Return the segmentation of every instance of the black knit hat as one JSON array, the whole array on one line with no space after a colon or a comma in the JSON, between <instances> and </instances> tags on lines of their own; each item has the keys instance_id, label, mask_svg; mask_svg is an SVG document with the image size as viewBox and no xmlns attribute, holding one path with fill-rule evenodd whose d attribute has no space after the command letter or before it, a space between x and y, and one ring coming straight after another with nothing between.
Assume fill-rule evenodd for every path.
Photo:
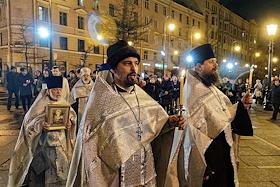
<instances>
[{"instance_id":1,"label":"black knit hat","mask_svg":"<svg viewBox=\"0 0 280 187\"><path fill-rule=\"evenodd\" d=\"M47 87L48 89L57 88L62 88L63 84L63 77L61 76L49 76L51 77L47 77L46 80Z\"/></svg>"},{"instance_id":2,"label":"black knit hat","mask_svg":"<svg viewBox=\"0 0 280 187\"><path fill-rule=\"evenodd\" d=\"M212 58L216 58L215 57L211 44L205 44L200 46L199 46L193 49L190 53L190 54L192 57L194 64L203 64L204 61Z\"/></svg>"},{"instance_id":3,"label":"black knit hat","mask_svg":"<svg viewBox=\"0 0 280 187\"><path fill-rule=\"evenodd\" d=\"M129 46L127 42L123 40L120 40L108 47L107 52L107 63L99 66L99 71L107 70L115 68L119 62L126 58L130 57L134 57L138 59L139 63L140 61L140 56L135 48Z\"/></svg>"}]
</instances>

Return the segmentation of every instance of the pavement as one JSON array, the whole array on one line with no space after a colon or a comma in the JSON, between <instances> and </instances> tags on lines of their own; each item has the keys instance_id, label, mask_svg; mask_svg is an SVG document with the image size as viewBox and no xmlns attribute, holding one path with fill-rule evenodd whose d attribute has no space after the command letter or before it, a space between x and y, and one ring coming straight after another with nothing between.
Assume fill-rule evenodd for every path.
<instances>
[{"instance_id":1,"label":"pavement","mask_svg":"<svg viewBox=\"0 0 280 187\"><path fill-rule=\"evenodd\" d=\"M254 131L254 137L241 137L240 150L240 156L239 175L240 187L280 187L280 120L272 121L268 120L272 117L272 112L263 111L260 107L254 107L255 110L251 111L250 115L253 123Z\"/></svg>"},{"instance_id":2,"label":"pavement","mask_svg":"<svg viewBox=\"0 0 280 187\"><path fill-rule=\"evenodd\" d=\"M240 187L280 187L280 120L270 121L271 116L271 112L263 111L260 106L254 106L252 110L250 110L250 115L253 123L254 131L254 136L250 137L241 137L240 148L240 154L239 177ZM0 154L0 187L7 185L9 164L10 164L10 160L18 135L21 122L23 118L23 114L22 109L17 110L12 108L11 112L6 109L7 94L4 88L0 87Z\"/></svg>"},{"instance_id":3,"label":"pavement","mask_svg":"<svg viewBox=\"0 0 280 187\"><path fill-rule=\"evenodd\" d=\"M0 143L1 141L0 148L0 187L3 187L7 185L8 175L10 160L17 138L19 131L20 126L23 118L23 111L21 108L17 109L16 110L14 105L12 106L11 111L8 111L6 106L8 95L5 88L4 87L0 87Z\"/></svg>"}]
</instances>

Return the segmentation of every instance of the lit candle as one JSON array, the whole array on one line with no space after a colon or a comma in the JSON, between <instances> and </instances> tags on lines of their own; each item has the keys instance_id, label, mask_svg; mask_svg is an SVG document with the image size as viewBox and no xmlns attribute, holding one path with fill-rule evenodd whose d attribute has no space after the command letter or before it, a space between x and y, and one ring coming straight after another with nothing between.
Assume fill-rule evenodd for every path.
<instances>
[{"instance_id":1,"label":"lit candle","mask_svg":"<svg viewBox=\"0 0 280 187\"><path fill-rule=\"evenodd\" d=\"M250 66L250 70L249 79L248 85L249 83L248 87L249 89L252 88L252 83L253 79L252 81L253 77L253 74L254 70L253 66Z\"/></svg>"},{"instance_id":2,"label":"lit candle","mask_svg":"<svg viewBox=\"0 0 280 187\"><path fill-rule=\"evenodd\" d=\"M180 78L180 94L179 103L180 107L183 106L183 102L184 88L184 82L185 70L182 70Z\"/></svg>"}]
</instances>

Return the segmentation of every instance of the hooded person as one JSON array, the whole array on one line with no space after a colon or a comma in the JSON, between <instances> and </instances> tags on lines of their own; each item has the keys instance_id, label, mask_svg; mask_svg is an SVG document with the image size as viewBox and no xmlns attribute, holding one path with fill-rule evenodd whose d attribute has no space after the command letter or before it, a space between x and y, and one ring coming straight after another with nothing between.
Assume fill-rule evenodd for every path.
<instances>
[{"instance_id":1,"label":"hooded person","mask_svg":"<svg viewBox=\"0 0 280 187\"><path fill-rule=\"evenodd\" d=\"M87 68L88 67L84 67L80 69L81 75L81 76L80 80L76 82L76 83L71 90L70 103L72 106L77 115L77 120L78 118L77 124L80 124L81 118L85 108L88 98L89 95L94 83L92 79L91 78L91 69Z\"/></svg>"},{"instance_id":2,"label":"hooded person","mask_svg":"<svg viewBox=\"0 0 280 187\"><path fill-rule=\"evenodd\" d=\"M85 185L98 187L109 186L113 187L124 186L156 186L156 173L154 163L154 158L151 146L151 142L159 135L174 129L175 125L183 126L185 122L183 118L175 116L169 117L161 106L141 89L137 84L137 72L140 61L140 57L136 49L128 45L126 41L121 40L110 46L107 51L107 63L102 65L99 69L105 71L99 73L89 97L81 122L78 134L72 161L67 182L67 187L76 184L79 186ZM86 177L81 174L83 180L76 182L79 171L78 166L81 159L84 163L81 172L86 173Z\"/></svg>"},{"instance_id":3,"label":"hooded person","mask_svg":"<svg viewBox=\"0 0 280 187\"><path fill-rule=\"evenodd\" d=\"M23 120L17 142L15 146L10 165L9 174L8 186L12 187L25 185L30 187L35 186L65 186L71 159L72 149L74 146L76 135L76 113L70 108L68 121L65 125L66 129L60 130L48 130L51 124L46 123L48 117L47 110L47 105L58 106L65 105L66 102L62 96L62 77L58 76L53 76L46 79L48 89L42 90L25 116ZM61 116L56 116L64 111L53 112L53 118L60 117L57 119L61 120Z\"/></svg>"},{"instance_id":4,"label":"hooded person","mask_svg":"<svg viewBox=\"0 0 280 187\"><path fill-rule=\"evenodd\" d=\"M170 184L177 184L174 186L185 186L196 187L200 186L207 187L215 187L219 186L228 187L239 186L236 161L234 141L232 132L242 135L253 136L252 124L246 108L250 105L252 98L247 94L243 97L242 101L237 104L233 105L225 94L218 89L215 84L218 79L217 73L218 65L214 53L210 44L205 44L193 49L190 53L193 59L195 65L194 70L189 70L186 76L186 80L184 88L184 98L183 103L186 110L185 118L187 122L187 126L180 137L174 137L174 141L179 143L173 145L172 150L177 150L171 153L165 186L170 186Z\"/></svg>"}]
</instances>

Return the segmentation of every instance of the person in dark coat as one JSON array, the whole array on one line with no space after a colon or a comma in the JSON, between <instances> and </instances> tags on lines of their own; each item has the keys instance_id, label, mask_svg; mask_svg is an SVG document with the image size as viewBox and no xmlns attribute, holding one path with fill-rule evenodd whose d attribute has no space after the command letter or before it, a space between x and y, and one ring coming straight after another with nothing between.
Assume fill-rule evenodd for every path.
<instances>
[{"instance_id":1,"label":"person in dark coat","mask_svg":"<svg viewBox=\"0 0 280 187\"><path fill-rule=\"evenodd\" d=\"M78 68L72 78L68 80L69 84L69 87L70 91L71 91L73 87L80 79L81 68Z\"/></svg>"},{"instance_id":2,"label":"person in dark coat","mask_svg":"<svg viewBox=\"0 0 280 187\"><path fill-rule=\"evenodd\" d=\"M148 95L150 95L154 100L159 101L159 89L157 84L156 83L156 76L152 75L152 77L151 75L145 87L144 88L144 89Z\"/></svg>"},{"instance_id":3,"label":"person in dark coat","mask_svg":"<svg viewBox=\"0 0 280 187\"><path fill-rule=\"evenodd\" d=\"M274 84L272 88L272 94L271 101L273 105L273 114L271 119L274 120L278 119L277 118L277 115L279 111L280 103L280 86L279 79L276 79L274 82Z\"/></svg>"},{"instance_id":4,"label":"person in dark coat","mask_svg":"<svg viewBox=\"0 0 280 187\"><path fill-rule=\"evenodd\" d=\"M31 105L32 97L32 86L33 80L32 75L28 73L26 68L21 68L20 70L21 72L19 76L19 86L20 96L24 112L27 112Z\"/></svg>"},{"instance_id":5,"label":"person in dark coat","mask_svg":"<svg viewBox=\"0 0 280 187\"><path fill-rule=\"evenodd\" d=\"M171 80L172 86L172 110L171 108L172 114L175 114L178 107L180 92L180 82L178 80L177 76L175 75L172 76L172 82Z\"/></svg>"},{"instance_id":6,"label":"person in dark coat","mask_svg":"<svg viewBox=\"0 0 280 187\"><path fill-rule=\"evenodd\" d=\"M13 66L11 66L11 70L6 76L7 84L7 88L9 97L8 98L7 109L10 110L11 108L13 93L15 96L15 106L18 110L19 104L19 98L18 91L19 93L18 77L18 73L16 72L16 68Z\"/></svg>"},{"instance_id":7,"label":"person in dark coat","mask_svg":"<svg viewBox=\"0 0 280 187\"><path fill-rule=\"evenodd\" d=\"M41 90L41 84L43 77L41 71L37 70L36 70L34 74L34 83L33 81L34 87L34 99L36 99L36 98L40 92Z\"/></svg>"},{"instance_id":8,"label":"person in dark coat","mask_svg":"<svg viewBox=\"0 0 280 187\"><path fill-rule=\"evenodd\" d=\"M173 89L172 84L168 76L166 75L165 74L164 79L162 83L161 98L161 104L165 110L166 110L168 114L169 113L171 112L172 98L172 91Z\"/></svg>"}]
</instances>

